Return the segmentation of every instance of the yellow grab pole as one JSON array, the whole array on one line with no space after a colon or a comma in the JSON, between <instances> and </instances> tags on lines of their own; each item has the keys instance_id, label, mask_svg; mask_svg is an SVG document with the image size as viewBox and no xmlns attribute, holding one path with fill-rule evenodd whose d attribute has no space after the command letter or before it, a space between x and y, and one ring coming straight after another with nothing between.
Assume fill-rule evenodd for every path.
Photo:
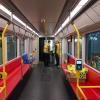
<instances>
[{"instance_id":1,"label":"yellow grab pole","mask_svg":"<svg viewBox=\"0 0 100 100\"><path fill-rule=\"evenodd\" d=\"M73 23L72 25L74 29L77 34L77 59L80 59L80 33L76 25ZM83 92L79 86L79 80L80 72L78 70L76 74L77 80L77 87L76 92L78 96L79 99L79 97L77 89L79 89L83 96L86 98L86 96L85 96ZM88 99L84 99L86 100Z\"/></svg>"},{"instance_id":2,"label":"yellow grab pole","mask_svg":"<svg viewBox=\"0 0 100 100\"><path fill-rule=\"evenodd\" d=\"M80 33L78 29L75 24L72 24L74 28L75 32L76 30L77 36L77 59L80 59Z\"/></svg>"},{"instance_id":3,"label":"yellow grab pole","mask_svg":"<svg viewBox=\"0 0 100 100\"><path fill-rule=\"evenodd\" d=\"M7 31L9 24L7 24L4 29L2 33L2 57L3 69L3 73L5 77L3 78L4 86L4 94L2 100L5 100L6 98L6 78L7 76L5 68L5 41L4 36L5 38L5 32Z\"/></svg>"},{"instance_id":4,"label":"yellow grab pole","mask_svg":"<svg viewBox=\"0 0 100 100\"><path fill-rule=\"evenodd\" d=\"M77 59L80 59L80 33L78 29L74 23L73 24L72 23L73 27L77 34ZM80 73L78 72L76 73L77 79L77 86L79 86L79 77Z\"/></svg>"}]
</instances>

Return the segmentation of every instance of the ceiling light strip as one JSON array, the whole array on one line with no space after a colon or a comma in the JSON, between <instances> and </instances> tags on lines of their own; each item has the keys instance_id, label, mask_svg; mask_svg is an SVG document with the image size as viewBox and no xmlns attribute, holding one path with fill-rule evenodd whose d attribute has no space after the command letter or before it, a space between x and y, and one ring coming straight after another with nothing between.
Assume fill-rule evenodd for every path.
<instances>
[{"instance_id":1,"label":"ceiling light strip","mask_svg":"<svg viewBox=\"0 0 100 100\"><path fill-rule=\"evenodd\" d=\"M39 36L40 35L33 30L33 29L28 26L21 20L16 16L17 15L11 14L13 13L1 4L0 5L0 10L1 10L10 16L13 16L13 20L14 19L21 24L26 27L27 26L27 28L35 34Z\"/></svg>"},{"instance_id":2,"label":"ceiling light strip","mask_svg":"<svg viewBox=\"0 0 100 100\"><path fill-rule=\"evenodd\" d=\"M26 24L15 15L13 13L13 19L14 19L21 24L26 27Z\"/></svg>"},{"instance_id":3,"label":"ceiling light strip","mask_svg":"<svg viewBox=\"0 0 100 100\"><path fill-rule=\"evenodd\" d=\"M89 0L81 0L78 4L74 9L74 10L71 11L70 14L63 23L54 35L56 36L63 28L67 25L78 12L82 9L85 4L86 6L86 2L87 4Z\"/></svg>"}]
</instances>

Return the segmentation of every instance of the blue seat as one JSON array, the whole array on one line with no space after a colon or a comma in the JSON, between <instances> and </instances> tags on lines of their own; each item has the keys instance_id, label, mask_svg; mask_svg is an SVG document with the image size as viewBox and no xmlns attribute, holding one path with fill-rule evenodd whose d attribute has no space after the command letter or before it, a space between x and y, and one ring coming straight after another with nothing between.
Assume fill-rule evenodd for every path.
<instances>
[{"instance_id":1,"label":"blue seat","mask_svg":"<svg viewBox=\"0 0 100 100\"><path fill-rule=\"evenodd\" d=\"M28 57L26 53L23 53L22 55L23 63L26 64L32 64L33 60L32 54L28 60Z\"/></svg>"},{"instance_id":2,"label":"blue seat","mask_svg":"<svg viewBox=\"0 0 100 100\"><path fill-rule=\"evenodd\" d=\"M30 64L30 62L26 53L23 53L22 55L23 63L26 64Z\"/></svg>"}]
</instances>

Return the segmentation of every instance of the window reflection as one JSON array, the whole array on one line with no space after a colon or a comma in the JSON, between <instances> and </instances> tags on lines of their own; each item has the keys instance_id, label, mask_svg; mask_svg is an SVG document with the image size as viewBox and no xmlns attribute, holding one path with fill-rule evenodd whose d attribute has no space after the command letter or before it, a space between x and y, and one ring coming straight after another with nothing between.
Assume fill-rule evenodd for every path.
<instances>
[{"instance_id":1,"label":"window reflection","mask_svg":"<svg viewBox=\"0 0 100 100\"><path fill-rule=\"evenodd\" d=\"M16 57L17 55L17 38L14 36L7 36L7 59L8 61Z\"/></svg>"},{"instance_id":2,"label":"window reflection","mask_svg":"<svg viewBox=\"0 0 100 100\"><path fill-rule=\"evenodd\" d=\"M93 32L86 35L86 62L94 68L100 71L100 32Z\"/></svg>"},{"instance_id":3,"label":"window reflection","mask_svg":"<svg viewBox=\"0 0 100 100\"><path fill-rule=\"evenodd\" d=\"M72 54L72 37L71 37L67 39L68 45L68 53L71 54Z\"/></svg>"},{"instance_id":4,"label":"window reflection","mask_svg":"<svg viewBox=\"0 0 100 100\"><path fill-rule=\"evenodd\" d=\"M20 48L20 55L22 55L25 51L25 39L24 38L20 38L20 46L19 44Z\"/></svg>"}]
</instances>

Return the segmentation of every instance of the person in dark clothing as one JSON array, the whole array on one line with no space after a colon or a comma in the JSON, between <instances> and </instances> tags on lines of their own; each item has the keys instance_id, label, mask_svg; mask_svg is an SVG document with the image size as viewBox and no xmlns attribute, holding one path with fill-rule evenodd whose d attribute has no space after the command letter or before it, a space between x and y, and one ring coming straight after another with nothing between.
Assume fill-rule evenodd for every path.
<instances>
[{"instance_id":1,"label":"person in dark clothing","mask_svg":"<svg viewBox=\"0 0 100 100\"><path fill-rule=\"evenodd\" d=\"M57 53L55 53L56 62L56 66L59 66L59 57Z\"/></svg>"},{"instance_id":2,"label":"person in dark clothing","mask_svg":"<svg viewBox=\"0 0 100 100\"><path fill-rule=\"evenodd\" d=\"M49 65L49 45L47 41L44 45L44 66L48 67Z\"/></svg>"},{"instance_id":3,"label":"person in dark clothing","mask_svg":"<svg viewBox=\"0 0 100 100\"><path fill-rule=\"evenodd\" d=\"M44 66L48 67L49 65L49 54L48 53L44 53Z\"/></svg>"},{"instance_id":4,"label":"person in dark clothing","mask_svg":"<svg viewBox=\"0 0 100 100\"><path fill-rule=\"evenodd\" d=\"M56 62L56 66L59 66L59 59L60 51L59 44L58 41L55 45L55 54Z\"/></svg>"}]
</instances>

